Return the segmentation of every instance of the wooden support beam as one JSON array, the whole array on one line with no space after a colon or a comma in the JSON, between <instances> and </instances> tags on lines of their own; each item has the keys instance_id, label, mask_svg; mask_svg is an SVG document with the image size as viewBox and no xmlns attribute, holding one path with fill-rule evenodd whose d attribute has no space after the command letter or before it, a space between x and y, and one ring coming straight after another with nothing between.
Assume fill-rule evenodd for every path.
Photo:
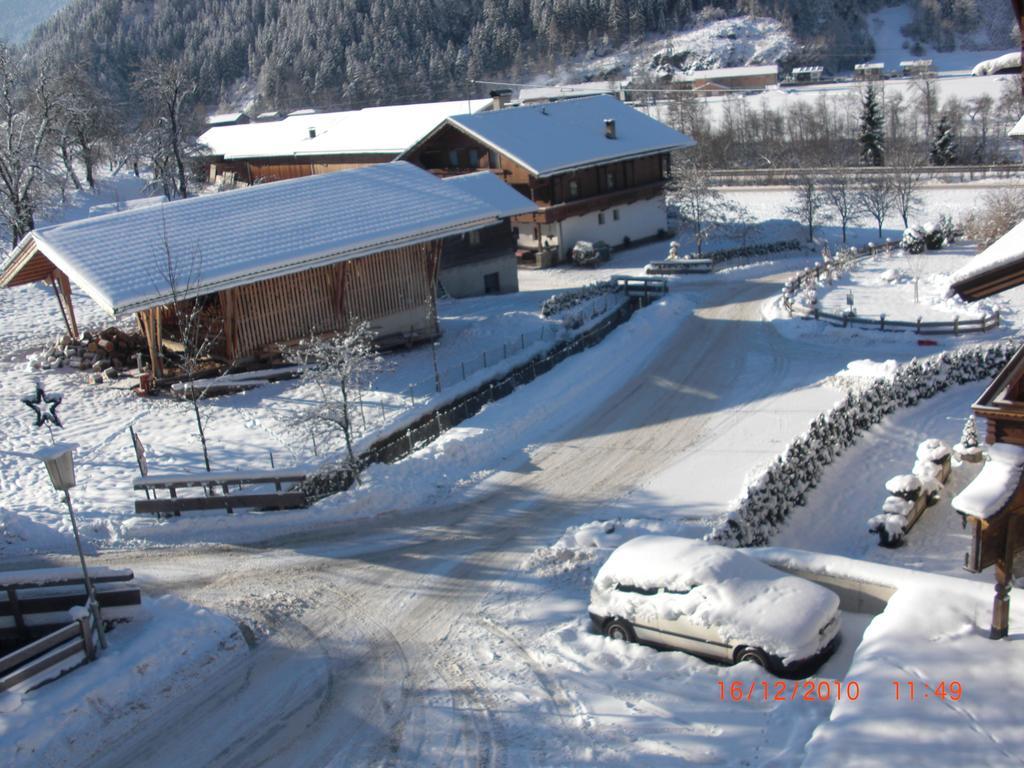
<instances>
[{"instance_id":1,"label":"wooden support beam","mask_svg":"<svg viewBox=\"0 0 1024 768\"><path fill-rule=\"evenodd\" d=\"M66 311L66 320L73 338L79 339L79 330L73 307L71 288L69 277L59 270L54 273L59 284L61 293L64 298L64 303Z\"/></svg>"}]
</instances>

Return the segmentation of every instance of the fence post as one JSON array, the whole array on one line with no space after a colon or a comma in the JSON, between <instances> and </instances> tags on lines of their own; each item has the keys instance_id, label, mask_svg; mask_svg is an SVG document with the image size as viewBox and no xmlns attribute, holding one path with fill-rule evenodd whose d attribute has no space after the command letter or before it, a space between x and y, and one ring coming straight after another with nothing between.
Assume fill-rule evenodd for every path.
<instances>
[{"instance_id":1,"label":"fence post","mask_svg":"<svg viewBox=\"0 0 1024 768\"><path fill-rule=\"evenodd\" d=\"M1000 324L1000 313L999 309L996 309L993 316L993 327L998 327Z\"/></svg>"},{"instance_id":2,"label":"fence post","mask_svg":"<svg viewBox=\"0 0 1024 768\"><path fill-rule=\"evenodd\" d=\"M379 402L381 414L381 420L382 422L386 420L386 417L383 400L379 401Z\"/></svg>"},{"instance_id":3,"label":"fence post","mask_svg":"<svg viewBox=\"0 0 1024 768\"><path fill-rule=\"evenodd\" d=\"M96 657L96 650L92 635L92 614L87 615L76 620L79 626L83 641L85 656L87 662L94 660Z\"/></svg>"},{"instance_id":4,"label":"fence post","mask_svg":"<svg viewBox=\"0 0 1024 768\"><path fill-rule=\"evenodd\" d=\"M488 367L486 351L485 350L482 354L483 362L483 366L484 368Z\"/></svg>"},{"instance_id":5,"label":"fence post","mask_svg":"<svg viewBox=\"0 0 1024 768\"><path fill-rule=\"evenodd\" d=\"M465 381L466 377L465 367L465 363L464 361L460 363L462 375L462 380Z\"/></svg>"},{"instance_id":6,"label":"fence post","mask_svg":"<svg viewBox=\"0 0 1024 768\"><path fill-rule=\"evenodd\" d=\"M955 335L959 335L959 315L955 315L953 323L953 331Z\"/></svg>"},{"instance_id":7,"label":"fence post","mask_svg":"<svg viewBox=\"0 0 1024 768\"><path fill-rule=\"evenodd\" d=\"M881 312L880 317L880 330L884 332L885 326L885 314Z\"/></svg>"},{"instance_id":8,"label":"fence post","mask_svg":"<svg viewBox=\"0 0 1024 768\"><path fill-rule=\"evenodd\" d=\"M916 323L916 334L920 335L921 331L922 317L918 316Z\"/></svg>"}]
</instances>

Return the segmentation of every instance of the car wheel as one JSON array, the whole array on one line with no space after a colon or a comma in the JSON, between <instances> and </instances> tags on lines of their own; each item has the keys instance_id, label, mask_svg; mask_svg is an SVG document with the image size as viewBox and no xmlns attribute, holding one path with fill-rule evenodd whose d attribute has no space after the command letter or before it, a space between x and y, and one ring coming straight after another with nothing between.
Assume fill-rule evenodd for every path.
<instances>
[{"instance_id":1,"label":"car wheel","mask_svg":"<svg viewBox=\"0 0 1024 768\"><path fill-rule=\"evenodd\" d=\"M619 640L626 642L635 642L635 635L631 626L627 621L619 619L614 619L605 625L605 633L610 639Z\"/></svg>"},{"instance_id":2,"label":"car wheel","mask_svg":"<svg viewBox=\"0 0 1024 768\"><path fill-rule=\"evenodd\" d=\"M767 655L761 650L757 648L743 648L736 654L736 659L737 663L751 661L763 668L768 669L769 663Z\"/></svg>"}]
</instances>

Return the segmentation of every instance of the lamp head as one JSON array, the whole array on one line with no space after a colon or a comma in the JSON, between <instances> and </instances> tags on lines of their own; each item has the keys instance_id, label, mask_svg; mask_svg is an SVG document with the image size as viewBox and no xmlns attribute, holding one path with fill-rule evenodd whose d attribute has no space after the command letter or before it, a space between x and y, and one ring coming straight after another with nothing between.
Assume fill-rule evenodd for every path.
<instances>
[{"instance_id":1,"label":"lamp head","mask_svg":"<svg viewBox=\"0 0 1024 768\"><path fill-rule=\"evenodd\" d=\"M73 451L78 446L68 443L59 443L43 449L36 454L45 464L52 484L57 491L66 491L76 485L73 457Z\"/></svg>"}]
</instances>

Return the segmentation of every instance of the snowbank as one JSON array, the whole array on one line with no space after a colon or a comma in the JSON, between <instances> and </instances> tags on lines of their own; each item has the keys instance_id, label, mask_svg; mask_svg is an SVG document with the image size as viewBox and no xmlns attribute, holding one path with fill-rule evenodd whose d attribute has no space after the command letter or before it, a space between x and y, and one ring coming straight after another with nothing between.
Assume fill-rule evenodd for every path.
<instances>
[{"instance_id":1,"label":"snowbank","mask_svg":"<svg viewBox=\"0 0 1024 768\"><path fill-rule=\"evenodd\" d=\"M28 693L2 693L0 697L0 753L8 755L4 764L10 768L31 768L42 765L76 765L89 763L103 747L135 729L138 725L190 690L206 685L211 678L246 658L246 645L236 625L229 619L169 596L152 600L144 598L139 617L127 624L116 626L107 636L109 647L94 661L49 684Z\"/></svg>"},{"instance_id":2,"label":"snowbank","mask_svg":"<svg viewBox=\"0 0 1024 768\"><path fill-rule=\"evenodd\" d=\"M987 519L1000 511L1006 504L1017 489L1024 464L1024 447L1001 443L996 443L988 447L989 460L972 483L952 500L953 508L962 514L983 519Z\"/></svg>"}]
</instances>

